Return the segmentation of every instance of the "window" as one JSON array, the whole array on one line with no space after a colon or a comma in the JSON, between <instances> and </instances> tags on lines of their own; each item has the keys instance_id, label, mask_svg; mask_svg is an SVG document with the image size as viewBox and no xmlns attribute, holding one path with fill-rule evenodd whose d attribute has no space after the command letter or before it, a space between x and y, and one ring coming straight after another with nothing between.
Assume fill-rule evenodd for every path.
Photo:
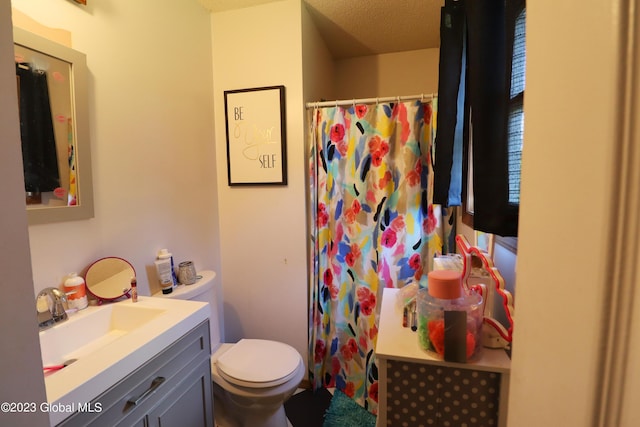
<instances>
[{"instance_id":1,"label":"window","mask_svg":"<svg viewBox=\"0 0 640 427\"><path fill-rule=\"evenodd\" d=\"M522 9L518 14L515 21L512 52L509 108L508 125L508 166L509 188L509 203L519 204L520 197L521 153L522 153L524 124L524 110L523 106L525 83L526 54L525 43L525 16L526 10Z\"/></svg>"}]
</instances>

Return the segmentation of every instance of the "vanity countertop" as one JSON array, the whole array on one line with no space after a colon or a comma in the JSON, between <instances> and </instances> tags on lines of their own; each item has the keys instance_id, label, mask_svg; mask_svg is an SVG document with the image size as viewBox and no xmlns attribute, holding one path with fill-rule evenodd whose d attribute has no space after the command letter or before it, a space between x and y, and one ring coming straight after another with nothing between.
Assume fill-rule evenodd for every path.
<instances>
[{"instance_id":1,"label":"vanity countertop","mask_svg":"<svg viewBox=\"0 0 640 427\"><path fill-rule=\"evenodd\" d=\"M44 365L60 363L73 358L78 359L61 370L45 373L47 403L42 405L44 410L48 409L51 427L56 425L121 380L192 329L210 317L209 303L146 297L140 297L135 304L129 299L114 303L92 306L70 316L68 320L40 333L40 338ZM74 335L82 334L93 335L90 340L75 340ZM94 326L100 330L97 334L90 329ZM126 325L126 321L139 324ZM144 317L151 313L149 318Z\"/></svg>"}]
</instances>

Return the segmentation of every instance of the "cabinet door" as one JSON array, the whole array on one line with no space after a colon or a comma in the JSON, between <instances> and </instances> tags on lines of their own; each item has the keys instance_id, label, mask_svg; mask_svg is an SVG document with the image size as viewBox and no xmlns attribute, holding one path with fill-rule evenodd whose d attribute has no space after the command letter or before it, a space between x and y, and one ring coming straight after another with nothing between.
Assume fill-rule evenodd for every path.
<instances>
[{"instance_id":1,"label":"cabinet door","mask_svg":"<svg viewBox=\"0 0 640 427\"><path fill-rule=\"evenodd\" d=\"M150 411L147 417L147 425L151 427L209 427L214 425L213 418L213 399L210 361L208 359L203 361L188 374L175 388L171 394L162 399L154 409Z\"/></svg>"},{"instance_id":2,"label":"cabinet door","mask_svg":"<svg viewBox=\"0 0 640 427\"><path fill-rule=\"evenodd\" d=\"M392 427L409 425L413 427L470 426L500 426L500 403L501 373L470 369L388 360L386 364L386 426Z\"/></svg>"},{"instance_id":3,"label":"cabinet door","mask_svg":"<svg viewBox=\"0 0 640 427\"><path fill-rule=\"evenodd\" d=\"M167 402L170 407L175 389L183 384L186 379L196 375L202 378L208 377L209 408L207 413L212 413L210 351L208 320L193 329L98 397L92 400L92 404L100 403L102 410L98 412L78 411L56 427L82 427L90 425L94 427L135 426L147 426L149 421L149 413L157 408L161 409L158 402ZM191 424L181 424L187 426Z\"/></svg>"}]
</instances>

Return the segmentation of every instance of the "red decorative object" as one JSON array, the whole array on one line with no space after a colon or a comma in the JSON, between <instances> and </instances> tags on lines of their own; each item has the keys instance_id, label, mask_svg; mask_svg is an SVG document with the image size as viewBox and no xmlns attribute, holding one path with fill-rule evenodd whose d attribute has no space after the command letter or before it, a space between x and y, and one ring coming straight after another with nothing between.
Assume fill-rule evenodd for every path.
<instances>
[{"instance_id":1,"label":"red decorative object","mask_svg":"<svg viewBox=\"0 0 640 427\"><path fill-rule=\"evenodd\" d=\"M513 317L514 308L512 294L506 289L504 280L498 269L494 266L493 261L487 252L475 246L470 246L464 235L457 235L456 240L459 251L463 257L463 286L468 290L472 289L481 294L484 302L484 324L488 326L487 334L484 338L484 343L486 347L496 348L510 344L512 340L514 322ZM471 270L471 257L474 256L481 260L483 269L489 274L491 283L475 285L469 285L467 282L469 278ZM507 329L493 317L494 313L493 300L495 294L499 295L509 326ZM495 341L499 336L500 340Z\"/></svg>"}]
</instances>

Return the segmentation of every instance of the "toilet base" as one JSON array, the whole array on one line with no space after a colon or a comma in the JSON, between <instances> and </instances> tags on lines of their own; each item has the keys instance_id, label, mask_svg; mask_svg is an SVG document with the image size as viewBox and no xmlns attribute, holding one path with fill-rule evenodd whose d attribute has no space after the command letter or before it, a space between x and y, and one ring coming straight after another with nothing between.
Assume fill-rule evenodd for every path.
<instances>
[{"instance_id":1,"label":"toilet base","mask_svg":"<svg viewBox=\"0 0 640 427\"><path fill-rule=\"evenodd\" d=\"M226 398L223 391L218 385L214 383L214 419L216 427L293 427L286 416L284 405L268 410L263 410L259 409L254 411L235 411L236 415L231 414L226 409L235 405Z\"/></svg>"},{"instance_id":2,"label":"toilet base","mask_svg":"<svg viewBox=\"0 0 640 427\"><path fill-rule=\"evenodd\" d=\"M227 380L218 372L217 361L221 354L227 351L234 344L222 344L218 350L212 355L211 361L214 401L214 418L219 427L291 427L284 409L284 403L294 394L306 372L304 364L300 356L293 376L284 383L270 387L260 387L256 388L240 386Z\"/></svg>"}]
</instances>

